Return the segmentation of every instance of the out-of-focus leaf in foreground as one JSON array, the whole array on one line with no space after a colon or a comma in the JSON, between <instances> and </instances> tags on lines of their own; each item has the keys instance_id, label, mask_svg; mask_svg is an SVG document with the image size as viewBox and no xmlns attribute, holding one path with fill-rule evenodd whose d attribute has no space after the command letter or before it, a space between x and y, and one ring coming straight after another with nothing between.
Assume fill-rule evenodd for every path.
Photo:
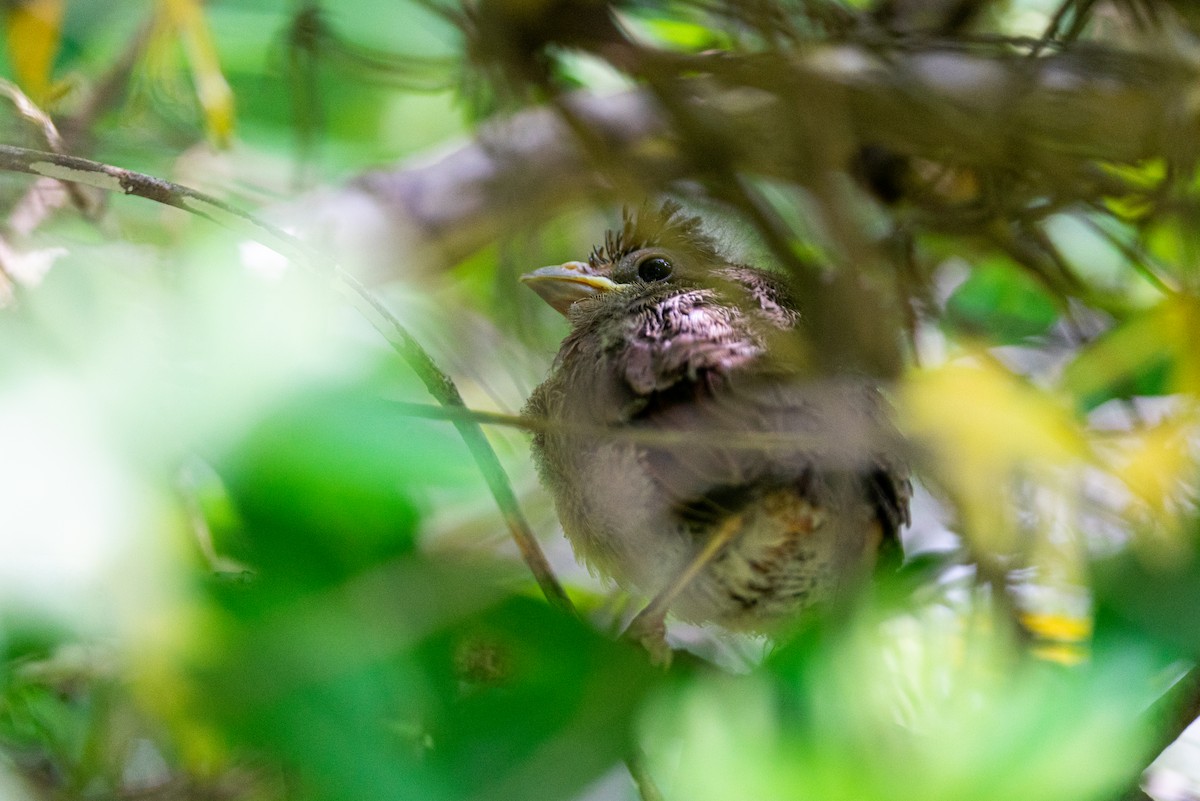
<instances>
[{"instance_id":1,"label":"out-of-focus leaf in foreground","mask_svg":"<svg viewBox=\"0 0 1200 801\"><path fill-rule=\"evenodd\" d=\"M234 99L233 94L221 70L211 32L202 5L194 0L160 0L159 9L158 31L161 36L172 38L177 37L184 50L194 82L196 98L202 110L209 135L216 145L227 146L233 133L234 123Z\"/></svg>"},{"instance_id":2,"label":"out-of-focus leaf in foreground","mask_svg":"<svg viewBox=\"0 0 1200 801\"><path fill-rule=\"evenodd\" d=\"M1099 653L1086 666L1064 668L1017 656L1006 636L987 615L970 615L937 606L914 612L878 617L871 615L812 632L774 655L763 673L742 680L715 676L660 697L647 719L648 739L672 798L700 801L732 798L913 801L992 801L1063 801L1114 797L1137 776L1149 746L1148 732L1138 715L1153 697L1162 664L1136 646Z\"/></svg>"},{"instance_id":3,"label":"out-of-focus leaf in foreground","mask_svg":"<svg viewBox=\"0 0 1200 801\"><path fill-rule=\"evenodd\" d=\"M50 92L54 59L60 44L62 19L65 5L64 0L29 0L8 5L4 13L7 42L14 71L26 93L39 102L45 102Z\"/></svg>"},{"instance_id":4,"label":"out-of-focus leaf in foreground","mask_svg":"<svg viewBox=\"0 0 1200 801\"><path fill-rule=\"evenodd\" d=\"M914 373L904 386L901 397L901 416L913 437L934 454L935 477L956 499L967 536L991 552L1006 552L1014 548L1016 535L1011 506L1004 502L1004 493L1023 472L1035 471L1039 479L1047 480L1087 458L1090 451L1078 421L1054 396L1041 391L988 358L974 363L964 361Z\"/></svg>"},{"instance_id":5,"label":"out-of-focus leaf in foreground","mask_svg":"<svg viewBox=\"0 0 1200 801\"><path fill-rule=\"evenodd\" d=\"M1094 586L1097 598L1098 623L1124 630L1162 647L1179 658L1200 659L1200 629L1195 624L1200 618L1200 550L1197 546L1193 523L1189 547L1185 552L1173 551L1169 560L1155 558L1159 554L1128 550L1105 559L1096 564Z\"/></svg>"},{"instance_id":6,"label":"out-of-focus leaf in foreground","mask_svg":"<svg viewBox=\"0 0 1200 801\"><path fill-rule=\"evenodd\" d=\"M193 703L181 716L199 738L224 749L270 755L296 776L302 797L322 799L546 799L566 797L616 764L628 748L629 722L653 676L641 654L630 646L615 644L541 601L514 595L520 572L476 556L422 555L419 546L421 495L430 488L467 482L470 463L452 426L404 418L391 407L352 391L319 394L288 403L266 419L219 465L240 520L238 557L253 573L247 580L206 583L199 611L201 634L184 647L177 675L149 675L148 681L179 682Z\"/></svg>"}]
</instances>

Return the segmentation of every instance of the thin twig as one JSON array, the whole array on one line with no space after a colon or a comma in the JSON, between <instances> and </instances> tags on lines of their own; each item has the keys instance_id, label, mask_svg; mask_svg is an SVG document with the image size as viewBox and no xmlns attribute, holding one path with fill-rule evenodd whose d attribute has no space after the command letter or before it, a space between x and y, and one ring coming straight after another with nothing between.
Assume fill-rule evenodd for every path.
<instances>
[{"instance_id":1,"label":"thin twig","mask_svg":"<svg viewBox=\"0 0 1200 801\"><path fill-rule=\"evenodd\" d=\"M1029 52L1029 57L1037 57L1045 47L1051 44L1063 45L1074 41L1080 34L1085 26L1095 0L1064 0L1053 15L1042 37L1033 44ZM1069 28L1064 33L1063 28L1068 14L1073 8L1075 11Z\"/></svg>"},{"instance_id":2,"label":"thin twig","mask_svg":"<svg viewBox=\"0 0 1200 801\"><path fill-rule=\"evenodd\" d=\"M14 106L20 116L37 126L41 132L43 138L51 151L58 153L63 152L63 139L50 116L31 99L14 83L4 78L0 78L0 94L6 96Z\"/></svg>"},{"instance_id":3,"label":"thin twig","mask_svg":"<svg viewBox=\"0 0 1200 801\"><path fill-rule=\"evenodd\" d=\"M640 749L635 748L632 754L624 759L642 801L663 801L664 797L654 781L646 762L646 756Z\"/></svg>"},{"instance_id":4,"label":"thin twig","mask_svg":"<svg viewBox=\"0 0 1200 801\"><path fill-rule=\"evenodd\" d=\"M533 574L548 601L566 611L573 612L574 607L562 586L555 577L546 558L521 510L507 475L494 450L477 422L465 418L453 422L476 462L488 485L523 559ZM385 306L357 280L338 266L334 266L339 287L359 312L369 319L414 371L437 401L447 408L467 408L452 379L438 367L428 353Z\"/></svg>"},{"instance_id":5,"label":"thin twig","mask_svg":"<svg viewBox=\"0 0 1200 801\"><path fill-rule=\"evenodd\" d=\"M1096 0L1076 0L1077 7L1070 28L1057 39L1060 44L1069 44L1075 41L1082 32L1091 14L1092 8L1096 3Z\"/></svg>"},{"instance_id":6,"label":"thin twig","mask_svg":"<svg viewBox=\"0 0 1200 801\"><path fill-rule=\"evenodd\" d=\"M1042 36L1031 46L1029 56L1036 57L1047 45L1057 42L1061 30L1067 15L1076 4L1076 0L1063 0L1050 19Z\"/></svg>"},{"instance_id":7,"label":"thin twig","mask_svg":"<svg viewBox=\"0 0 1200 801\"><path fill-rule=\"evenodd\" d=\"M743 533L745 526L745 513L736 513L726 518L717 529L683 567L631 622L628 633L641 642L655 655L656 646L666 646L662 639L665 617L678 596L690 587L700 573L704 571L730 542ZM647 642L647 637L655 638L653 642Z\"/></svg>"},{"instance_id":8,"label":"thin twig","mask_svg":"<svg viewBox=\"0 0 1200 801\"><path fill-rule=\"evenodd\" d=\"M1178 288L1172 286L1151 266L1148 256L1143 249L1124 241L1113 232L1108 230L1090 215L1082 215L1080 219L1094 231L1119 250L1133 269L1137 272L1149 283L1165 295L1174 295L1178 293Z\"/></svg>"},{"instance_id":9,"label":"thin twig","mask_svg":"<svg viewBox=\"0 0 1200 801\"><path fill-rule=\"evenodd\" d=\"M410 366L434 398L444 406L465 407L454 381L444 373L401 323L372 293L336 263L323 257L286 232L205 193L155 177L82 158L0 145L0 169L77 183L129 195L133 195L187 211L234 230L245 230L250 236L315 273L329 277L356 310L366 317ZM523 558L549 602L568 611L574 607L551 570L517 502L506 473L478 423L465 419L454 422L487 483Z\"/></svg>"},{"instance_id":10,"label":"thin twig","mask_svg":"<svg viewBox=\"0 0 1200 801\"><path fill-rule=\"evenodd\" d=\"M77 111L63 119L57 127L41 109L37 110L46 120L35 119L44 129L48 149L56 153L75 153L86 149L92 123L121 99L130 76L149 39L152 26L148 21L143 23L109 70L87 95ZM44 188L35 183L14 205L7 222L16 230L27 234L37 227L51 213L62 205L61 196L45 192ZM84 196L78 185L66 184L66 194L80 211L89 216L97 211L95 198Z\"/></svg>"},{"instance_id":11,"label":"thin twig","mask_svg":"<svg viewBox=\"0 0 1200 801\"><path fill-rule=\"evenodd\" d=\"M854 141L886 143L899 152L937 162L949 153L968 154L970 165L984 175L1010 174L1018 156L1022 182L1006 192L1005 209L1044 208L1052 195L1057 208L1095 195L1094 163L1132 164L1168 157L1187 141L1199 115L1180 100L1196 79L1195 63L1178 55L1134 53L1100 46L1026 60L1002 45L972 53L925 47L917 53L892 45L875 50L854 44L805 47L787 57L763 53L699 55L621 48L621 63L634 71L682 75L677 92L742 174L793 181L804 160L819 164L814 147L822 133L807 130L782 143L779 134L800 115L810 120L848 120ZM314 199L350 247L385 225L389 246L366 252L367 282L395 273L394 252L408 252L404 270L441 271L514 229L527 229L597 196L613 196L612 170L599 170L555 109L539 106L482 128L475 140L438 158L361 176L342 190ZM620 158L622 171L634 170L645 186L687 188L712 167L706 151L701 163L677 145L680 130L651 88L606 95L574 92L561 101ZM348 212L342 199L349 196L354 210L365 195L382 217ZM956 231L979 235L986 221L950 220ZM1062 114L1064 83L1072 113ZM1021 125L998 125L997 121L1017 119Z\"/></svg>"},{"instance_id":12,"label":"thin twig","mask_svg":"<svg viewBox=\"0 0 1200 801\"><path fill-rule=\"evenodd\" d=\"M31 99L13 82L0 78L0 93L9 99L16 109L19 115L36 126L39 130L47 148L58 155L65 151L64 139L50 116ZM91 205L87 196L75 184L65 183L67 195L78 209L85 213L89 213Z\"/></svg>"},{"instance_id":13,"label":"thin twig","mask_svg":"<svg viewBox=\"0 0 1200 801\"><path fill-rule=\"evenodd\" d=\"M723 450L760 452L764 453L808 451L816 453L837 453L840 458L846 458L848 447L844 433L836 430L814 433L785 428L775 431L757 431L709 429L702 431L682 429L594 425L563 423L540 418L471 409L464 406L439 406L395 401L394 408L408 416L453 422L470 421L478 424L509 427L526 431L565 434L675 449L719 447ZM898 438L893 442L871 438L871 459L881 454L896 455L903 444Z\"/></svg>"}]
</instances>

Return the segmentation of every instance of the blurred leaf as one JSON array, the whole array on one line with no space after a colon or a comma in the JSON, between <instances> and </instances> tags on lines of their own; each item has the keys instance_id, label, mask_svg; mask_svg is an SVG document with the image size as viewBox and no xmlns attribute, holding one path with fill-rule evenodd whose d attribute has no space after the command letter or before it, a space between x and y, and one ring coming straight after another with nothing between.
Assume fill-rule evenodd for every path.
<instances>
[{"instance_id":1,"label":"blurred leaf","mask_svg":"<svg viewBox=\"0 0 1200 801\"><path fill-rule=\"evenodd\" d=\"M1093 622L1090 615L1044 612L1022 613L1019 617L1022 626L1034 639L1031 649L1031 654L1045 661L1068 666L1077 666L1087 659L1087 649L1093 630Z\"/></svg>"},{"instance_id":2,"label":"blurred leaf","mask_svg":"<svg viewBox=\"0 0 1200 801\"><path fill-rule=\"evenodd\" d=\"M533 600L510 596L522 574L504 563L469 562L444 555L434 562L415 550L422 494L431 487L458 484L475 473L453 426L407 418L360 386L305 394L273 412L220 465L240 516L245 559L257 572L250 581L209 583L193 640L175 646L185 672L173 681L170 666L148 677L161 688L182 681L171 697L190 699L187 708L172 713L201 745L206 738L276 757L295 771L302 797L318 799L547 799L567 797L611 768L628 747L629 720L655 675L639 650L606 640L582 623Z\"/></svg>"},{"instance_id":3,"label":"blurred leaf","mask_svg":"<svg viewBox=\"0 0 1200 801\"><path fill-rule=\"evenodd\" d=\"M1061 381L1083 409L1092 409L1110 399L1140 395L1166 394L1175 391L1200 392L1200 361L1194 355L1194 343L1200 340L1200 303L1194 298L1180 294L1165 299L1152 308L1135 316L1111 330L1087 347L1066 367Z\"/></svg>"},{"instance_id":4,"label":"blurred leaf","mask_svg":"<svg viewBox=\"0 0 1200 801\"><path fill-rule=\"evenodd\" d=\"M389 733L389 716L419 724L428 681L407 654L416 642L484 606L497 596L496 584L479 571L416 563L410 560L380 570L315 596L297 589L296 579L286 574L287 565L265 565L262 579L243 585L217 584L210 589L213 602L207 637L197 642L187 681L195 686L188 694L204 706L190 709L188 717L212 722L226 743L268 754L292 768L307 790L305 798L440 798L431 776L420 767L421 745ZM302 549L307 545L303 536L295 544Z\"/></svg>"},{"instance_id":5,"label":"blurred leaf","mask_svg":"<svg viewBox=\"0 0 1200 801\"><path fill-rule=\"evenodd\" d=\"M1104 205L1115 215L1126 220L1140 220L1154 210L1156 201L1156 192L1160 190L1167 176L1167 162L1163 159L1151 159L1135 165L1126 164L1104 163L1099 165L1102 170L1110 175L1123 181L1129 188L1129 193L1121 196L1110 196L1103 199Z\"/></svg>"},{"instance_id":6,"label":"blurred leaf","mask_svg":"<svg viewBox=\"0 0 1200 801\"><path fill-rule=\"evenodd\" d=\"M1084 280L1089 289L1095 293L1095 299L1102 309L1113 302L1104 298L1104 293L1112 293L1121 299L1114 304L1121 309L1135 304L1144 295L1149 303L1161 298L1161 292L1143 279L1130 265L1128 258L1110 234L1109 228L1088 215L1074 212L1064 212L1049 216L1043 224L1044 231L1072 274Z\"/></svg>"},{"instance_id":7,"label":"blurred leaf","mask_svg":"<svg viewBox=\"0 0 1200 801\"><path fill-rule=\"evenodd\" d=\"M421 499L428 488L462 486L475 477L473 464L454 428L448 424L405 417L391 404L374 396L363 386L311 392L297 396L263 420L225 461L223 469L234 505L246 521L242 545L249 551L229 554L245 562L278 571L294 580L312 581L321 587L413 550Z\"/></svg>"},{"instance_id":8,"label":"blurred leaf","mask_svg":"<svg viewBox=\"0 0 1200 801\"><path fill-rule=\"evenodd\" d=\"M412 556L319 595L282 597L266 583L213 587L220 607L191 661L192 696L202 705L191 714L213 722L233 744L277 757L292 768L311 799L555 799L567 797L615 765L627 747L630 718L655 676L640 651L607 641L583 624L534 600L503 597L503 588L487 568L427 562Z\"/></svg>"},{"instance_id":9,"label":"blurred leaf","mask_svg":"<svg viewBox=\"0 0 1200 801\"><path fill-rule=\"evenodd\" d=\"M159 0L163 13L179 36L184 48L193 77L197 97L201 106L210 138L219 146L227 146L234 129L234 96L222 72L203 8L199 0Z\"/></svg>"},{"instance_id":10,"label":"blurred leaf","mask_svg":"<svg viewBox=\"0 0 1200 801\"><path fill-rule=\"evenodd\" d=\"M1091 663L1070 670L1021 659L989 615L938 605L905 614L845 616L822 635L792 643L772 658L768 670L746 677L708 677L669 694L661 694L645 720L650 750L669 797L699 801L734 798L902 801L1013 801L1081 801L1114 797L1136 777L1149 746L1148 729L1137 717L1154 695L1149 686L1161 663L1135 646L1098 654Z\"/></svg>"},{"instance_id":11,"label":"blurred leaf","mask_svg":"<svg viewBox=\"0 0 1200 801\"><path fill-rule=\"evenodd\" d=\"M1011 343L1044 333L1058 317L1058 310L1053 298L1029 275L1003 260L992 260L976 266L966 281L956 289L947 301L946 310L949 323L966 334L983 334L1001 344Z\"/></svg>"},{"instance_id":12,"label":"blurred leaf","mask_svg":"<svg viewBox=\"0 0 1200 801\"><path fill-rule=\"evenodd\" d=\"M438 708L431 715L431 763L456 785L456 797L497 799L552 799L573 797L579 789L616 765L630 748L631 722L645 695L664 679L661 672L651 668L642 650L625 643L613 643L580 622L530 599L514 598L431 642L422 651L422 659L431 677L437 678Z\"/></svg>"},{"instance_id":13,"label":"blurred leaf","mask_svg":"<svg viewBox=\"0 0 1200 801\"><path fill-rule=\"evenodd\" d=\"M1192 541L1182 553L1174 552L1169 559L1157 558L1155 553L1127 550L1098 562L1094 567L1094 589L1096 598L1098 635L1107 629L1132 630L1136 639L1158 643L1177 657L1200 659L1200 629L1191 622L1200 620L1200 553L1194 520L1191 529Z\"/></svg>"},{"instance_id":14,"label":"blurred leaf","mask_svg":"<svg viewBox=\"0 0 1200 801\"><path fill-rule=\"evenodd\" d=\"M59 49L64 8L64 0L19 0L9 6L6 14L7 40L10 59L18 81L30 97L38 104L44 104L49 98L54 60Z\"/></svg>"},{"instance_id":15,"label":"blurred leaf","mask_svg":"<svg viewBox=\"0 0 1200 801\"><path fill-rule=\"evenodd\" d=\"M1055 397L1032 386L989 359L975 363L961 362L911 374L901 390L900 399L901 422L911 435L934 450L939 481L955 495L968 535L993 552L1008 552L1012 546L1011 507L1005 496L1019 472L1035 469L1038 479L1053 485L1053 471L1089 457L1089 449L1078 422Z\"/></svg>"},{"instance_id":16,"label":"blurred leaf","mask_svg":"<svg viewBox=\"0 0 1200 801\"><path fill-rule=\"evenodd\" d=\"M0 683L0 746L9 747L18 764L40 764L43 771L59 772L49 778L72 795L85 787L113 786L120 750L126 743L126 736L113 716L113 702L117 688L111 678L113 665L112 655L105 649L67 644L56 646L52 652L37 659L25 659L15 664Z\"/></svg>"},{"instance_id":17,"label":"blurred leaf","mask_svg":"<svg viewBox=\"0 0 1200 801\"><path fill-rule=\"evenodd\" d=\"M64 697L53 688L30 682L11 682L6 686L0 702L0 742L7 747L35 753L43 748L61 762L72 764L76 761L87 733L88 724L80 709L74 708L68 697Z\"/></svg>"},{"instance_id":18,"label":"blurred leaf","mask_svg":"<svg viewBox=\"0 0 1200 801\"><path fill-rule=\"evenodd\" d=\"M730 44L729 38L723 31L697 21L682 18L676 13L669 16L661 13L655 14L658 10L647 6L640 8L635 7L628 10L621 15L622 20L641 36L669 49L688 51L728 48Z\"/></svg>"},{"instance_id":19,"label":"blurred leaf","mask_svg":"<svg viewBox=\"0 0 1200 801\"><path fill-rule=\"evenodd\" d=\"M1193 477L1195 466L1191 441L1196 432L1195 415L1183 413L1169 418L1138 433L1114 468L1115 475L1122 480L1132 493L1156 516L1164 516L1168 511L1171 504L1180 500L1185 481Z\"/></svg>"}]
</instances>

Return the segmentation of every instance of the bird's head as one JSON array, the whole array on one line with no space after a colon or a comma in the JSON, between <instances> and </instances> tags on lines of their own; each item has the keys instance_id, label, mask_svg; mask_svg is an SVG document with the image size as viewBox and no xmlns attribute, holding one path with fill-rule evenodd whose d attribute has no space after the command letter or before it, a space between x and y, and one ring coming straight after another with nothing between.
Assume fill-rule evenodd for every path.
<instances>
[{"instance_id":1,"label":"bird's head","mask_svg":"<svg viewBox=\"0 0 1200 801\"><path fill-rule=\"evenodd\" d=\"M521 280L553 307L565 316L575 302L619 291L637 292L676 288L687 289L714 284L714 272L728 264L715 242L702 228L700 219L683 213L678 204L669 201L656 210L645 207L635 214L625 210L621 229L607 232L604 243L593 250L587 261L573 261L541 268L522 276Z\"/></svg>"}]
</instances>

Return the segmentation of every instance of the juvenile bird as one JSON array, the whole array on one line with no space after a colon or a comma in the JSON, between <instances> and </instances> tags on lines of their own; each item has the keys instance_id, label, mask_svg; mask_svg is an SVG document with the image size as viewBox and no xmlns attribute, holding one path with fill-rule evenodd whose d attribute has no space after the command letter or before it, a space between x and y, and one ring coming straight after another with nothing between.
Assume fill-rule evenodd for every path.
<instances>
[{"instance_id":1,"label":"juvenile bird","mask_svg":"<svg viewBox=\"0 0 1200 801\"><path fill-rule=\"evenodd\" d=\"M894 452L895 437L877 391L862 378L818 378L800 368L797 328L803 324L784 281L769 272L731 261L695 218L671 203L625 216L621 230L609 232L587 260L538 269L521 279L571 322L548 378L533 393L524 412L544 422L532 443L541 478L552 494L565 532L582 562L627 589L655 598L635 622L642 640L660 631L667 610L690 622L715 622L734 629L767 632L812 604L834 598L870 570L881 542L896 542L898 528L908 522L909 479Z\"/></svg>"}]
</instances>

